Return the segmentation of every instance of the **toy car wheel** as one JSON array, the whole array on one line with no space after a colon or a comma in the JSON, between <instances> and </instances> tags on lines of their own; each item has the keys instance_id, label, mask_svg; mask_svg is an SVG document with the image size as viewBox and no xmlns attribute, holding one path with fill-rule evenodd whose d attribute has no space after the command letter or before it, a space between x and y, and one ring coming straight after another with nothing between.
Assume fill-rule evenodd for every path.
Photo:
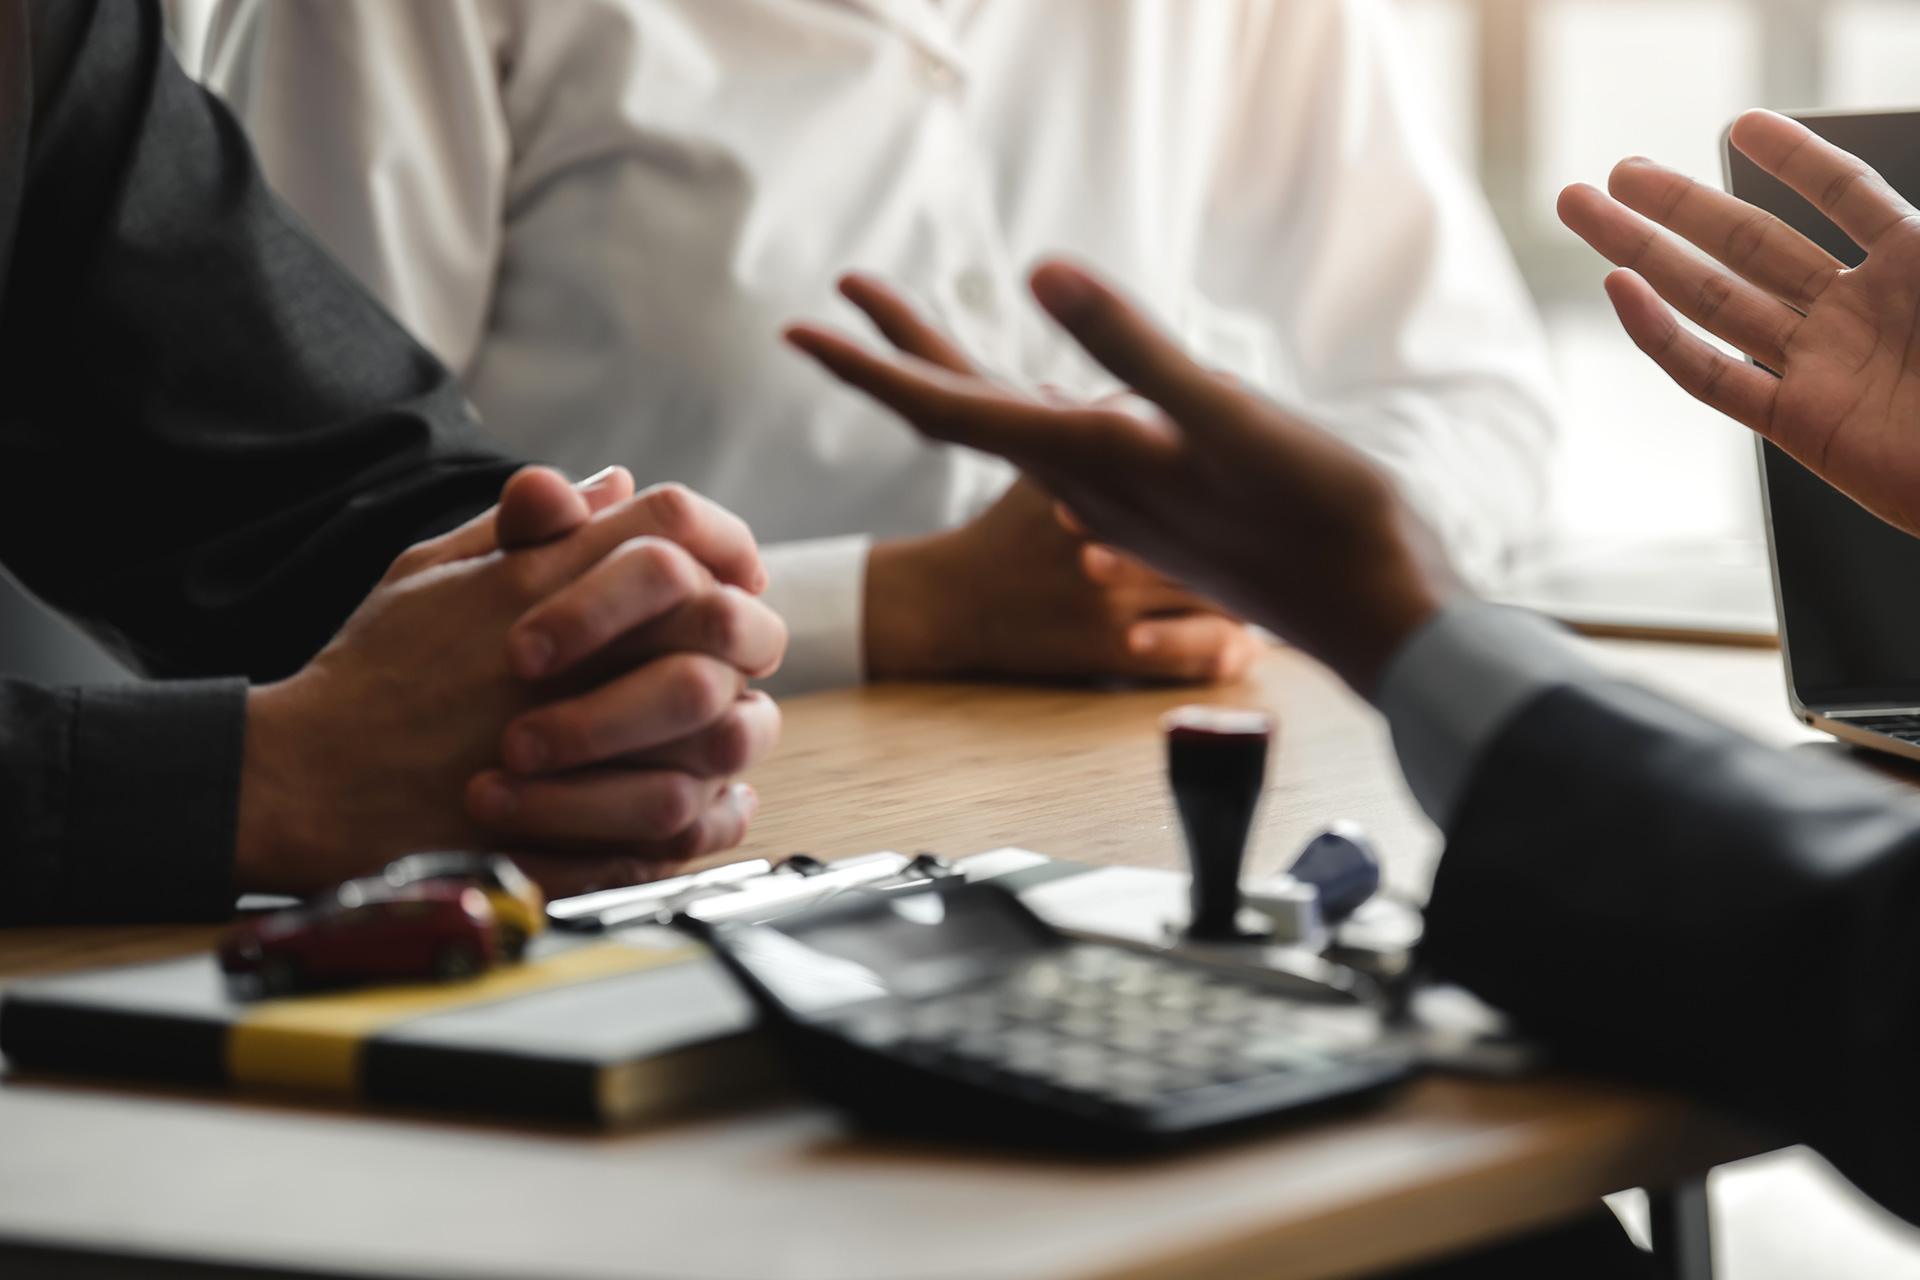
<instances>
[{"instance_id":1,"label":"toy car wheel","mask_svg":"<svg viewBox=\"0 0 1920 1280\"><path fill-rule=\"evenodd\" d=\"M525 931L514 925L503 925L498 931L498 944L502 957L508 961L517 963L523 959L529 940Z\"/></svg>"},{"instance_id":2,"label":"toy car wheel","mask_svg":"<svg viewBox=\"0 0 1920 1280\"><path fill-rule=\"evenodd\" d=\"M462 943L452 943L440 949L435 959L435 974L441 981L458 981L474 978L482 968L481 958L472 946Z\"/></svg>"},{"instance_id":3,"label":"toy car wheel","mask_svg":"<svg viewBox=\"0 0 1920 1280\"><path fill-rule=\"evenodd\" d=\"M261 960L258 970L260 985L264 993L270 996L285 995L297 990L301 984L301 971L298 962L291 957L283 955L268 955Z\"/></svg>"}]
</instances>

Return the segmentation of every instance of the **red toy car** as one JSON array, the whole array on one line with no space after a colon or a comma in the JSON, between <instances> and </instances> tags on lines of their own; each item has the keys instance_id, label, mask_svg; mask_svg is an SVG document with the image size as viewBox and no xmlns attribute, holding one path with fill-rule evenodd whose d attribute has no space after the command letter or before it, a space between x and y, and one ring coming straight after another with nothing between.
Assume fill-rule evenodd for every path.
<instances>
[{"instance_id":1,"label":"red toy car","mask_svg":"<svg viewBox=\"0 0 1920 1280\"><path fill-rule=\"evenodd\" d=\"M277 995L304 988L373 980L461 980L474 976L498 960L494 911L485 893L471 882L431 880L395 887L379 877L346 882L326 898L238 925L222 943L219 956L222 969L231 976L254 975L265 994Z\"/></svg>"}]
</instances>

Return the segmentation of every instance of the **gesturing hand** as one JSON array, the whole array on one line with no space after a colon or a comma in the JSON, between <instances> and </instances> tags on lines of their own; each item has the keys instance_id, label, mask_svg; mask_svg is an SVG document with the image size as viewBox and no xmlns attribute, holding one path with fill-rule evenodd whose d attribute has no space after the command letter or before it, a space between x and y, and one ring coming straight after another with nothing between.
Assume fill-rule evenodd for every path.
<instances>
[{"instance_id":1,"label":"gesturing hand","mask_svg":"<svg viewBox=\"0 0 1920 1280\"><path fill-rule=\"evenodd\" d=\"M553 892L643 878L667 865L739 842L754 808L752 793L727 781L777 737L778 712L743 682L777 666L786 635L779 619L740 588L764 586L764 571L744 523L674 486L636 494L622 472L579 494L552 472L528 468L508 482L499 510L404 554L326 649L293 678L250 691L236 862L241 887L305 891L372 868L398 853L433 847L496 847L514 851Z\"/></svg>"},{"instance_id":2,"label":"gesturing hand","mask_svg":"<svg viewBox=\"0 0 1920 1280\"><path fill-rule=\"evenodd\" d=\"M1819 208L1868 254L1863 265L1850 269L1773 216L1642 158L1623 160L1608 178L1612 198L1587 185L1569 186L1558 201L1561 219L1620 269L1605 284L1626 331L1683 389L1775 443L1859 503L1907 532L1920 535L1920 215L1865 164L1782 115L1752 110L1735 121L1732 144ZM1765 366L1764 370L1734 359L1683 329L1665 303Z\"/></svg>"},{"instance_id":3,"label":"gesturing hand","mask_svg":"<svg viewBox=\"0 0 1920 1280\"><path fill-rule=\"evenodd\" d=\"M995 674L1055 678L1120 677L1190 681L1238 678L1254 662L1263 646L1248 628L1213 604L1130 557L1091 541L1084 530L1061 521L1054 500L1029 478L1021 477L991 508L962 526L923 537L878 543L870 552L864 604L866 669L875 678ZM901 350L963 376L979 376L968 358L879 280L855 273L842 280L842 293L863 309Z\"/></svg>"},{"instance_id":4,"label":"gesturing hand","mask_svg":"<svg viewBox=\"0 0 1920 1280\"><path fill-rule=\"evenodd\" d=\"M794 325L788 339L838 376L888 405L927 435L1004 455L1065 501L1091 531L1317 655L1362 692L1370 691L1387 659L1455 587L1453 577L1383 474L1336 438L1196 365L1119 296L1078 267L1054 262L1036 271L1032 285L1039 301L1096 359L1156 407L1137 412L1138 401L1077 406L1048 403L999 386L949 362L920 355L935 338L909 331L912 310L890 293L886 307L866 307L905 354L884 358L819 325Z\"/></svg>"}]
</instances>

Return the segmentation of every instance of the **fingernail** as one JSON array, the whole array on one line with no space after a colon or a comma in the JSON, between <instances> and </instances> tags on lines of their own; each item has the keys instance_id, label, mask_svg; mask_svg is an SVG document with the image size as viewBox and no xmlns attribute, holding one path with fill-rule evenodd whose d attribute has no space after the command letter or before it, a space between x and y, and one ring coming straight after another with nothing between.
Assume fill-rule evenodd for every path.
<instances>
[{"instance_id":1,"label":"fingernail","mask_svg":"<svg viewBox=\"0 0 1920 1280\"><path fill-rule=\"evenodd\" d=\"M1088 578L1097 583L1105 582L1111 575L1118 563L1118 557L1106 547L1095 544L1089 544L1082 550L1083 570Z\"/></svg>"},{"instance_id":2,"label":"fingernail","mask_svg":"<svg viewBox=\"0 0 1920 1280\"><path fill-rule=\"evenodd\" d=\"M547 674L553 661L555 645L547 634L537 629L529 629L514 637L512 659L515 668L523 678L532 679L539 678Z\"/></svg>"},{"instance_id":3,"label":"fingernail","mask_svg":"<svg viewBox=\"0 0 1920 1280\"><path fill-rule=\"evenodd\" d=\"M517 798L504 779L494 776L483 778L473 790L472 803L477 817L486 822L501 823L511 819L517 811Z\"/></svg>"},{"instance_id":4,"label":"fingernail","mask_svg":"<svg viewBox=\"0 0 1920 1280\"><path fill-rule=\"evenodd\" d=\"M616 475L620 468L612 465L605 467L582 480L575 486L578 491L590 491L600 488Z\"/></svg>"},{"instance_id":5,"label":"fingernail","mask_svg":"<svg viewBox=\"0 0 1920 1280\"><path fill-rule=\"evenodd\" d=\"M757 792L746 783L736 783L733 788L735 804L746 818L750 819L757 814L758 804Z\"/></svg>"},{"instance_id":6,"label":"fingernail","mask_svg":"<svg viewBox=\"0 0 1920 1280\"><path fill-rule=\"evenodd\" d=\"M1136 654L1147 654L1157 647L1157 636L1151 627L1142 626L1131 629L1128 634L1127 640L1130 651Z\"/></svg>"},{"instance_id":7,"label":"fingernail","mask_svg":"<svg viewBox=\"0 0 1920 1280\"><path fill-rule=\"evenodd\" d=\"M1036 297L1055 317L1065 321L1073 318L1091 304L1096 296L1085 277L1076 269L1063 264L1052 263L1041 266L1031 277L1030 285Z\"/></svg>"},{"instance_id":8,"label":"fingernail","mask_svg":"<svg viewBox=\"0 0 1920 1280\"><path fill-rule=\"evenodd\" d=\"M522 727L510 730L503 753L508 767L518 773L534 773L543 768L551 756L551 749L545 738L533 730Z\"/></svg>"}]
</instances>

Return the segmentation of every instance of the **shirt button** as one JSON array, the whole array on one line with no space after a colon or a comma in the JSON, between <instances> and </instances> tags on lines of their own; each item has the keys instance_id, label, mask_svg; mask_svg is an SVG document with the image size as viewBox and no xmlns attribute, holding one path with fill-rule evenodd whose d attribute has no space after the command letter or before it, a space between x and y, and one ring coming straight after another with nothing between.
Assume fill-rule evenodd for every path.
<instances>
[{"instance_id":1,"label":"shirt button","mask_svg":"<svg viewBox=\"0 0 1920 1280\"><path fill-rule=\"evenodd\" d=\"M994 299L993 281L987 271L974 265L962 271L957 277L955 283L956 296L963 305L972 310L983 313L991 312Z\"/></svg>"}]
</instances>

